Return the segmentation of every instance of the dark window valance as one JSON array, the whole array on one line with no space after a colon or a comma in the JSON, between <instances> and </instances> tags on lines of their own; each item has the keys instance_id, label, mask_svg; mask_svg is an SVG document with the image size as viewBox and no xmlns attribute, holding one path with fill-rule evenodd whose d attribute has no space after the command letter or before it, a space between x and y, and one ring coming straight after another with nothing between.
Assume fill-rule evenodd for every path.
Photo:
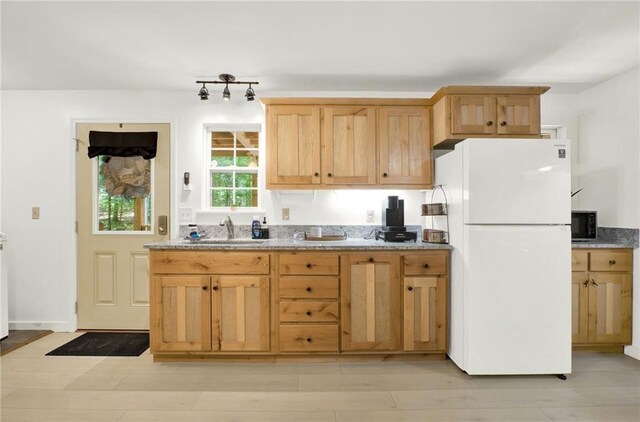
<instances>
[{"instance_id":1,"label":"dark window valance","mask_svg":"<svg viewBox=\"0 0 640 422\"><path fill-rule=\"evenodd\" d=\"M89 136L89 141L88 156L91 158L101 155L119 157L128 157L141 156L145 159L151 159L156 157L158 132L110 132L90 131Z\"/></svg>"}]
</instances>

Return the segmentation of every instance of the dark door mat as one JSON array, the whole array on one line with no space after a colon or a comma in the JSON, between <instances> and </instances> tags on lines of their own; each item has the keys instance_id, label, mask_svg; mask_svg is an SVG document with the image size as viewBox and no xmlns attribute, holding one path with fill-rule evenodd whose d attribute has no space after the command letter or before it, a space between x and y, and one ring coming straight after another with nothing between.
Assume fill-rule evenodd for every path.
<instances>
[{"instance_id":1,"label":"dark door mat","mask_svg":"<svg viewBox=\"0 0 640 422\"><path fill-rule=\"evenodd\" d=\"M143 352L149 348L149 333L118 333L90 332L84 334L48 353L47 356L140 356Z\"/></svg>"},{"instance_id":2,"label":"dark door mat","mask_svg":"<svg viewBox=\"0 0 640 422\"><path fill-rule=\"evenodd\" d=\"M22 347L54 332L50 330L10 330L9 335L0 342L0 356L6 355L8 353Z\"/></svg>"}]
</instances>

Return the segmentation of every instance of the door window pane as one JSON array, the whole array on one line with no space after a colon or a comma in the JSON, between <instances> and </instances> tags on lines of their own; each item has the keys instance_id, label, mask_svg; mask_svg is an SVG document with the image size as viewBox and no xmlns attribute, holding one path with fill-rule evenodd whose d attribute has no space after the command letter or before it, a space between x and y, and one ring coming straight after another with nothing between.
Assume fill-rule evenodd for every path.
<instances>
[{"instance_id":1,"label":"door window pane","mask_svg":"<svg viewBox=\"0 0 640 422\"><path fill-rule=\"evenodd\" d=\"M97 206L98 230L102 232L121 231L150 231L152 210L151 203L151 162L140 157L118 157L98 156L98 202Z\"/></svg>"}]
</instances>

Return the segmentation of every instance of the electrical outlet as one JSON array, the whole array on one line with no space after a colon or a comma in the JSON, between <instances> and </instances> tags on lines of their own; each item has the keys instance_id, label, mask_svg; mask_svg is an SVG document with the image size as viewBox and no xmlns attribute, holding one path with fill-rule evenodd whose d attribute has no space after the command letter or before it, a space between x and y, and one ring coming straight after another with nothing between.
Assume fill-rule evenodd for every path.
<instances>
[{"instance_id":1,"label":"electrical outlet","mask_svg":"<svg viewBox=\"0 0 640 422\"><path fill-rule=\"evenodd\" d=\"M40 217L40 207L32 207L32 219L39 219Z\"/></svg>"},{"instance_id":2,"label":"electrical outlet","mask_svg":"<svg viewBox=\"0 0 640 422\"><path fill-rule=\"evenodd\" d=\"M282 208L282 220L285 221L289 221L290 217L290 212L289 208Z\"/></svg>"},{"instance_id":3,"label":"electrical outlet","mask_svg":"<svg viewBox=\"0 0 640 422\"><path fill-rule=\"evenodd\" d=\"M374 221L375 215L375 211L373 210L367 210L367 213L366 222L371 223L375 222Z\"/></svg>"},{"instance_id":4,"label":"electrical outlet","mask_svg":"<svg viewBox=\"0 0 640 422\"><path fill-rule=\"evenodd\" d=\"M182 222L191 222L193 218L193 209L191 208L180 208L179 211L179 221Z\"/></svg>"}]
</instances>

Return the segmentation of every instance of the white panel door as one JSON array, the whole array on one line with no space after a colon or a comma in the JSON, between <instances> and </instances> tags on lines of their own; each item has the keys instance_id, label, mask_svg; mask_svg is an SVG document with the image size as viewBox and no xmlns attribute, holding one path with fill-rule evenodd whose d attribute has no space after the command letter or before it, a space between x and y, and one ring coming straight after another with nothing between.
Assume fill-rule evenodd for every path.
<instances>
[{"instance_id":1,"label":"white panel door","mask_svg":"<svg viewBox=\"0 0 640 422\"><path fill-rule=\"evenodd\" d=\"M569 141L565 140L517 139L468 139L462 143L463 153L465 204L465 224L569 224L571 206L570 199L571 187Z\"/></svg>"},{"instance_id":2,"label":"white panel door","mask_svg":"<svg viewBox=\"0 0 640 422\"><path fill-rule=\"evenodd\" d=\"M467 297L465 313L465 370L470 374L559 374L571 372L571 249L570 228L566 226L465 226L465 293Z\"/></svg>"}]
</instances>

